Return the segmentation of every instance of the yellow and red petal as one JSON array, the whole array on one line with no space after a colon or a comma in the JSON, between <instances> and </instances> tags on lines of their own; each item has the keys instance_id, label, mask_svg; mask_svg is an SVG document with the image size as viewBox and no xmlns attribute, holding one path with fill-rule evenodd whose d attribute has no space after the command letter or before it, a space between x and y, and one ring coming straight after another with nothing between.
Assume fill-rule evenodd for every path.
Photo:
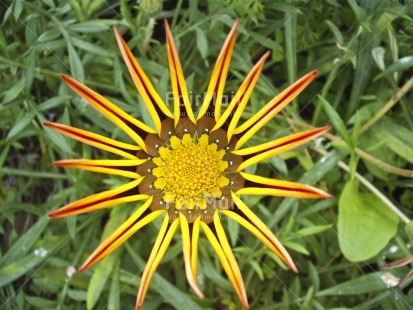
<instances>
[{"instance_id":1,"label":"yellow and red petal","mask_svg":"<svg viewBox=\"0 0 413 310\"><path fill-rule=\"evenodd\" d=\"M80 96L88 102L103 115L120 128L134 140L142 149L146 151L146 147L144 141L138 133L142 135L148 133L157 133L154 130L136 119L99 94L70 77L66 75L62 75L61 77L67 85L71 88Z\"/></svg>"},{"instance_id":2,"label":"yellow and red petal","mask_svg":"<svg viewBox=\"0 0 413 310\"><path fill-rule=\"evenodd\" d=\"M144 271L141 280L140 286L137 297L136 304L136 309L141 309L151 279L154 273L165 253L167 249L176 230L179 223L179 219L177 218L169 225L169 217L167 212L162 224L158 235L152 250Z\"/></svg>"},{"instance_id":3,"label":"yellow and red petal","mask_svg":"<svg viewBox=\"0 0 413 310\"><path fill-rule=\"evenodd\" d=\"M176 127L181 116L182 111L180 111L181 100L182 100L185 108L185 112L187 117L196 125L196 122L189 98L188 92L185 79L180 62L174 40L173 36L168 23L166 19L164 21L166 36L168 55L168 60L170 72L172 87L174 98L174 123Z\"/></svg>"},{"instance_id":4,"label":"yellow and red petal","mask_svg":"<svg viewBox=\"0 0 413 310\"><path fill-rule=\"evenodd\" d=\"M287 264L294 272L298 272L298 271L291 257L287 251L281 243L275 236L272 232L245 204L238 196L231 192L232 198L236 205L238 209L236 210L220 210L220 212L228 216L236 221L247 229L252 233L280 258L281 258L283 262Z\"/></svg>"},{"instance_id":5,"label":"yellow and red petal","mask_svg":"<svg viewBox=\"0 0 413 310\"><path fill-rule=\"evenodd\" d=\"M215 211L214 216L214 226L216 233L213 232L209 226L205 223L201 221L201 227L203 228L204 232L211 244L215 250L222 265L224 269L227 274L230 281L233 285L236 292L239 297L244 308L248 310L248 302L242 276L239 269L238 265L227 240L226 236L219 219L219 215L217 211Z\"/></svg>"},{"instance_id":6,"label":"yellow and red petal","mask_svg":"<svg viewBox=\"0 0 413 310\"><path fill-rule=\"evenodd\" d=\"M122 55L133 81L139 92L151 116L156 128L158 134L161 134L161 121L168 117L173 118L173 114L169 110L153 86L146 74L142 69L116 27L114 27L114 30L117 42Z\"/></svg>"},{"instance_id":7,"label":"yellow and red petal","mask_svg":"<svg viewBox=\"0 0 413 310\"><path fill-rule=\"evenodd\" d=\"M98 247L87 259L79 269L81 272L89 268L111 253L115 250L121 245L131 236L139 230L144 226L148 224L154 220L162 214L166 212L165 210L159 210L151 212L144 212L148 210L148 209L152 202L152 196L140 207L120 226L105 240L101 243Z\"/></svg>"},{"instance_id":8,"label":"yellow and red petal","mask_svg":"<svg viewBox=\"0 0 413 310\"><path fill-rule=\"evenodd\" d=\"M294 134L265 143L260 145L238 150L233 151L232 153L238 155L243 156L243 162L239 166L237 172L238 172L252 165L260 162L264 160L277 155L285 152L301 145L325 133L331 129L330 125Z\"/></svg>"},{"instance_id":9,"label":"yellow and red petal","mask_svg":"<svg viewBox=\"0 0 413 310\"><path fill-rule=\"evenodd\" d=\"M193 224L192 228L191 249L192 249L191 254L191 266L193 275L196 280L197 278L197 267L198 247L198 243L200 227L201 217L198 217Z\"/></svg>"},{"instance_id":10,"label":"yellow and red petal","mask_svg":"<svg viewBox=\"0 0 413 310\"><path fill-rule=\"evenodd\" d=\"M326 198L331 200L332 196L325 192L317 188L299 183L276 179L268 178L250 174L244 172L240 172L240 175L246 180L244 188L239 189L236 193L238 195L258 195L273 196L284 197L307 198Z\"/></svg>"},{"instance_id":11,"label":"yellow and red petal","mask_svg":"<svg viewBox=\"0 0 413 310\"><path fill-rule=\"evenodd\" d=\"M260 110L255 114L248 120L240 126L235 129L233 133L241 136L236 145L235 148L237 150L243 146L250 138L270 120L283 109L293 100L314 80L319 71L315 70L307 74L276 96L271 100Z\"/></svg>"},{"instance_id":12,"label":"yellow and red petal","mask_svg":"<svg viewBox=\"0 0 413 310\"><path fill-rule=\"evenodd\" d=\"M230 141L234 131L243 112L249 100L253 90L259 77L266 60L269 56L271 52L266 52L257 63L251 70L235 94L230 103L228 107L222 115L218 120L212 131L222 127L225 123L229 123L227 131L227 137L228 141Z\"/></svg>"},{"instance_id":13,"label":"yellow and red petal","mask_svg":"<svg viewBox=\"0 0 413 310\"><path fill-rule=\"evenodd\" d=\"M54 162L54 165L59 167L79 169L96 172L123 176L125 177L137 179L141 177L136 171L136 166L140 165L146 161L146 159L126 160L99 160L77 159L69 159L67 160L62 160Z\"/></svg>"},{"instance_id":14,"label":"yellow and red petal","mask_svg":"<svg viewBox=\"0 0 413 310\"><path fill-rule=\"evenodd\" d=\"M183 253L185 265L185 269L186 275L188 282L193 290L201 298L205 297L204 296L197 284L196 274L193 273L194 269L196 272L196 266L195 269L192 265L193 262L192 259L194 248L192 247L193 243L191 241L191 236L188 221L183 213L179 212L179 219L181 227L182 239L183 249ZM195 260L195 264L197 263Z\"/></svg>"},{"instance_id":15,"label":"yellow and red petal","mask_svg":"<svg viewBox=\"0 0 413 310\"><path fill-rule=\"evenodd\" d=\"M139 146L117 141L95 133L73 127L61 124L50 122L44 122L43 125L76 140L100 149L105 150L124 157L133 160L138 158L133 154L137 151L141 149Z\"/></svg>"},{"instance_id":16,"label":"yellow and red petal","mask_svg":"<svg viewBox=\"0 0 413 310\"><path fill-rule=\"evenodd\" d=\"M95 194L89 196L69 204L59 209L54 211L49 214L49 218L59 218L93 211L128 202L148 199L149 196L142 194L138 194L138 185L144 179L142 177L138 179L114 189Z\"/></svg>"},{"instance_id":17,"label":"yellow and red petal","mask_svg":"<svg viewBox=\"0 0 413 310\"><path fill-rule=\"evenodd\" d=\"M237 19L229 32L219 55L212 73L205 97L198 115L197 120L204 116L205 113L209 110L214 111L215 119L218 120L221 114L222 97L224 90L226 79L228 72L236 37L237 29L239 22ZM215 107L211 107L211 104L215 104Z\"/></svg>"}]
</instances>

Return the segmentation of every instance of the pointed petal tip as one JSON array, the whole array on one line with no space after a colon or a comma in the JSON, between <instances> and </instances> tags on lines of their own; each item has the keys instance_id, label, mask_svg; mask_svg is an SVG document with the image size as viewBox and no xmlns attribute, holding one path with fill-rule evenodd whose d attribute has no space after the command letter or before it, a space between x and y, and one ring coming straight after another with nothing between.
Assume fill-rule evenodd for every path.
<instances>
[{"instance_id":1,"label":"pointed petal tip","mask_svg":"<svg viewBox=\"0 0 413 310\"><path fill-rule=\"evenodd\" d=\"M56 218L55 211L54 211L50 213L49 212L48 217L50 219L55 219Z\"/></svg>"},{"instance_id":2,"label":"pointed petal tip","mask_svg":"<svg viewBox=\"0 0 413 310\"><path fill-rule=\"evenodd\" d=\"M271 52L272 51L268 51L261 57L264 61L265 60L270 56Z\"/></svg>"},{"instance_id":3,"label":"pointed petal tip","mask_svg":"<svg viewBox=\"0 0 413 310\"><path fill-rule=\"evenodd\" d=\"M233 29L237 29L240 23L239 19L235 19L234 23L232 27Z\"/></svg>"},{"instance_id":4,"label":"pointed petal tip","mask_svg":"<svg viewBox=\"0 0 413 310\"><path fill-rule=\"evenodd\" d=\"M41 124L44 124L42 125L49 128L53 128L54 123L49 121L45 121Z\"/></svg>"},{"instance_id":5,"label":"pointed petal tip","mask_svg":"<svg viewBox=\"0 0 413 310\"><path fill-rule=\"evenodd\" d=\"M249 304L247 299L246 298L243 300L241 300L241 302L243 306L244 309L247 310L249 309Z\"/></svg>"},{"instance_id":6,"label":"pointed petal tip","mask_svg":"<svg viewBox=\"0 0 413 310\"><path fill-rule=\"evenodd\" d=\"M87 270L89 266L89 263L88 265L86 261L78 270L79 272L83 272Z\"/></svg>"},{"instance_id":7,"label":"pointed petal tip","mask_svg":"<svg viewBox=\"0 0 413 310\"><path fill-rule=\"evenodd\" d=\"M308 74L308 75L312 77L313 78L314 78L318 75L319 71L318 70L314 70L312 71Z\"/></svg>"},{"instance_id":8,"label":"pointed petal tip","mask_svg":"<svg viewBox=\"0 0 413 310\"><path fill-rule=\"evenodd\" d=\"M322 132L324 133L332 129L332 125L328 124L330 125L326 125L322 127L320 127L320 131L324 131Z\"/></svg>"},{"instance_id":9,"label":"pointed petal tip","mask_svg":"<svg viewBox=\"0 0 413 310\"><path fill-rule=\"evenodd\" d=\"M334 196L327 193L325 193L325 198L330 200L334 199Z\"/></svg>"},{"instance_id":10,"label":"pointed petal tip","mask_svg":"<svg viewBox=\"0 0 413 310\"><path fill-rule=\"evenodd\" d=\"M166 29L170 30L170 28L168 20L165 18L164 21L164 25Z\"/></svg>"},{"instance_id":11,"label":"pointed petal tip","mask_svg":"<svg viewBox=\"0 0 413 310\"><path fill-rule=\"evenodd\" d=\"M71 77L66 74L62 74L61 73L60 78L66 82L71 80Z\"/></svg>"},{"instance_id":12,"label":"pointed petal tip","mask_svg":"<svg viewBox=\"0 0 413 310\"><path fill-rule=\"evenodd\" d=\"M60 77L69 87L72 87L77 81L70 76L65 74L61 74Z\"/></svg>"},{"instance_id":13,"label":"pointed petal tip","mask_svg":"<svg viewBox=\"0 0 413 310\"><path fill-rule=\"evenodd\" d=\"M49 213L48 216L51 219L59 219L70 215L72 214L68 213L61 212L61 208L58 209Z\"/></svg>"},{"instance_id":14,"label":"pointed petal tip","mask_svg":"<svg viewBox=\"0 0 413 310\"><path fill-rule=\"evenodd\" d=\"M61 160L59 161L54 161L53 164L54 166L59 167L64 167L68 165L67 162L67 160Z\"/></svg>"},{"instance_id":15,"label":"pointed petal tip","mask_svg":"<svg viewBox=\"0 0 413 310\"><path fill-rule=\"evenodd\" d=\"M118 28L117 28L114 24L113 29L115 36L115 38L119 45L119 43L120 38L122 38L122 37Z\"/></svg>"}]
</instances>

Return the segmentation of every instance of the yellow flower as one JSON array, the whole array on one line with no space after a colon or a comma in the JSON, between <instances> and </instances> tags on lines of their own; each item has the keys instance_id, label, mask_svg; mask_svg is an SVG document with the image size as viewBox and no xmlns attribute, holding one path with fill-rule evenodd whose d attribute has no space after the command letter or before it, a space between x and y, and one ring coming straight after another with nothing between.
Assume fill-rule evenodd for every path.
<instances>
[{"instance_id":1,"label":"yellow flower","mask_svg":"<svg viewBox=\"0 0 413 310\"><path fill-rule=\"evenodd\" d=\"M45 122L46 126L74 139L121 156L126 159L115 160L105 159L100 160L74 159L55 162L58 167L82 169L96 172L125 176L132 181L115 189L98 193L69 204L51 213L50 217L57 218L84 213L128 202L144 201L137 211L97 248L81 267L82 271L92 266L117 248L141 228L162 215L164 220L142 276L136 304L137 309L141 308L151 279L178 227L181 227L185 271L189 284L199 297L203 299L203 294L197 285L197 253L199 234L201 228L213 247L244 308L249 308L242 276L220 220L221 215L228 216L249 230L296 273L297 269L287 251L270 230L240 199L240 195L266 195L282 197L330 198L329 194L307 185L259 176L243 172L245 168L305 143L329 130L329 126L294 134L264 144L243 148L246 142L300 93L317 76L317 71L310 72L271 100L247 121L238 124L269 53L265 54L251 70L225 110L221 112L223 92L234 44L238 22L234 24L217 59L202 106L195 114L192 108L173 37L167 22L165 22L168 57L174 102L174 115L168 108L156 91L116 28L114 28L117 42L130 74L150 114L155 128L150 127L129 115L105 98L70 77L63 75L62 79L78 94L128 135L135 143L124 143L94 133L60 124Z\"/></svg>"}]
</instances>

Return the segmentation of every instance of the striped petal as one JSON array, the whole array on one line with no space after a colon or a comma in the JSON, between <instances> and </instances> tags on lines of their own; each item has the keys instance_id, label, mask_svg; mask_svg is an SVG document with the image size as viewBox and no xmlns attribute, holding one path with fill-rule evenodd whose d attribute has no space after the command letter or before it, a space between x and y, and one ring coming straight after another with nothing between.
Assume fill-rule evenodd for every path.
<instances>
[{"instance_id":1,"label":"striped petal","mask_svg":"<svg viewBox=\"0 0 413 310\"><path fill-rule=\"evenodd\" d=\"M183 251L185 266L185 270L188 281L190 285L194 291L200 298L204 298L203 294L199 288L196 283L196 267L191 266L193 263L197 264L197 261L193 262L192 257L198 255L193 253L194 250L197 251L197 247L195 250L192 246L190 231L188 222L184 214L179 211L179 217L181 228L182 235ZM199 216L196 221L201 220ZM199 223L198 226L199 228ZM195 274L194 272L195 269Z\"/></svg>"},{"instance_id":2,"label":"striped petal","mask_svg":"<svg viewBox=\"0 0 413 310\"><path fill-rule=\"evenodd\" d=\"M143 140L140 135L145 135L148 133L155 133L157 132L143 123L137 120L119 108L114 104L102 96L67 75L62 75L61 77L69 87L73 89L76 93L92 105L96 109L131 137L142 149L146 151L146 147Z\"/></svg>"},{"instance_id":3,"label":"striped petal","mask_svg":"<svg viewBox=\"0 0 413 310\"><path fill-rule=\"evenodd\" d=\"M228 120L230 118L228 127L227 131L227 135L228 141L230 141L234 131L243 112L245 107L249 100L253 90L259 77L266 60L269 56L271 52L266 52L257 63L251 70L235 94L228 107L223 114L219 119L214 127L212 131L222 127Z\"/></svg>"},{"instance_id":4,"label":"striped petal","mask_svg":"<svg viewBox=\"0 0 413 310\"><path fill-rule=\"evenodd\" d=\"M77 159L70 159L68 160L62 160L54 162L54 165L59 167L79 169L102 173L124 176L124 177L133 178L137 179L141 177L136 171L136 167L147 161L146 159L126 160L99 160Z\"/></svg>"},{"instance_id":5,"label":"striped petal","mask_svg":"<svg viewBox=\"0 0 413 310\"><path fill-rule=\"evenodd\" d=\"M239 210L220 210L220 212L228 216L243 226L247 229L252 233L261 241L272 251L286 263L294 272L298 272L298 271L292 259L287 251L284 247L267 226L245 205L243 201L232 192L231 193L232 197L235 203Z\"/></svg>"},{"instance_id":6,"label":"striped petal","mask_svg":"<svg viewBox=\"0 0 413 310\"><path fill-rule=\"evenodd\" d=\"M213 108L210 103L215 104L214 114L217 121L221 113L222 97L224 90L226 79L228 72L231 59L236 36L237 28L239 24L239 20L236 20L229 33L226 39L219 55L212 73L205 97L197 118L198 121L209 109Z\"/></svg>"},{"instance_id":7,"label":"striped petal","mask_svg":"<svg viewBox=\"0 0 413 310\"><path fill-rule=\"evenodd\" d=\"M198 243L200 227L201 217L198 217L193 224L192 228L191 249L191 263L192 273L195 280L197 279L197 267L198 247Z\"/></svg>"},{"instance_id":8,"label":"striped petal","mask_svg":"<svg viewBox=\"0 0 413 310\"><path fill-rule=\"evenodd\" d=\"M231 282L245 309L248 309L248 302L243 281L238 265L229 244L222 226L219 219L219 215L217 211L215 211L214 218L214 224L215 232L213 232L209 226L205 223L201 221L201 227L203 228L204 232L211 244L215 250L221 263Z\"/></svg>"},{"instance_id":9,"label":"striped petal","mask_svg":"<svg viewBox=\"0 0 413 310\"><path fill-rule=\"evenodd\" d=\"M154 88L152 84L147 76L142 69L116 27L114 27L114 30L117 42L122 55L131 76L151 116L156 128L158 134L162 133L161 132L161 121L168 117L173 118L173 116L159 95Z\"/></svg>"},{"instance_id":10,"label":"striped petal","mask_svg":"<svg viewBox=\"0 0 413 310\"><path fill-rule=\"evenodd\" d=\"M58 218L85 213L97 210L124 203L129 202L147 199L149 196L143 194L139 194L138 187L139 183L144 179L142 177L138 179L114 189L95 194L89 196L69 204L59 209L54 211L49 214L49 218Z\"/></svg>"},{"instance_id":11,"label":"striped petal","mask_svg":"<svg viewBox=\"0 0 413 310\"><path fill-rule=\"evenodd\" d=\"M242 188L236 192L236 195L256 195L273 196L284 197L307 198L326 198L331 200L332 196L325 192L319 189L306 185L298 183L275 179L258 176L242 172L239 172L244 179L246 180L244 188Z\"/></svg>"},{"instance_id":12,"label":"striped petal","mask_svg":"<svg viewBox=\"0 0 413 310\"><path fill-rule=\"evenodd\" d=\"M255 114L248 120L240 126L235 129L233 133L241 136L235 147L236 150L240 148L260 129L270 120L283 109L293 100L297 97L299 93L307 87L314 79L317 75L318 71L314 70L306 75L300 79L276 96L271 100L259 111Z\"/></svg>"},{"instance_id":13,"label":"striped petal","mask_svg":"<svg viewBox=\"0 0 413 310\"><path fill-rule=\"evenodd\" d=\"M325 133L331 129L330 125L298 133L274 140L273 141L256 146L234 151L231 153L243 156L243 160L244 160L238 168L237 172L238 172L252 165L274 156L285 152L289 150L299 146Z\"/></svg>"},{"instance_id":14,"label":"striped petal","mask_svg":"<svg viewBox=\"0 0 413 310\"><path fill-rule=\"evenodd\" d=\"M125 143L121 142L84 130L69 126L51 122L44 122L43 125L76 140L100 149L105 150L132 160L138 159L132 154L141 149L139 146Z\"/></svg>"},{"instance_id":15,"label":"striped petal","mask_svg":"<svg viewBox=\"0 0 413 310\"><path fill-rule=\"evenodd\" d=\"M173 93L174 97L174 122L175 126L177 125L181 115L180 107L182 99L186 112L186 114L193 123L196 124L196 122L189 98L186 84L182 69L178 55L173 36L170 29L169 24L165 18L164 22L166 34L167 47L168 53L168 59Z\"/></svg>"},{"instance_id":16,"label":"striped petal","mask_svg":"<svg viewBox=\"0 0 413 310\"><path fill-rule=\"evenodd\" d=\"M149 258L142 276L139 291L137 296L136 305L136 309L141 309L151 279L154 273L165 253L176 230L179 223L179 219L177 218L169 225L169 216L167 212L166 215L161 226L160 230Z\"/></svg>"},{"instance_id":17,"label":"striped petal","mask_svg":"<svg viewBox=\"0 0 413 310\"><path fill-rule=\"evenodd\" d=\"M98 247L87 259L84 263L79 269L81 272L89 268L114 251L135 233L144 226L148 224L165 212L165 210L159 210L152 212L145 213L152 202L152 196L140 207L134 213L131 217L130 217L119 227L105 240L101 243Z\"/></svg>"}]
</instances>

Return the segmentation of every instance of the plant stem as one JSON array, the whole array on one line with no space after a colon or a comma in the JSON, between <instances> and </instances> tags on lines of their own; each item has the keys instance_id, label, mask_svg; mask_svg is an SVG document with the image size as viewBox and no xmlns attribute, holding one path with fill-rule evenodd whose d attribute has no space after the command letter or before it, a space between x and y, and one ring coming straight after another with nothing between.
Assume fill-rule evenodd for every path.
<instances>
[{"instance_id":1,"label":"plant stem","mask_svg":"<svg viewBox=\"0 0 413 310\"><path fill-rule=\"evenodd\" d=\"M387 111L393 107L413 86L413 77L411 77L394 96L383 106L381 110L376 113L371 119L364 124L360 130L360 134L361 134L371 127L372 125L378 121L381 117L387 113Z\"/></svg>"}]
</instances>

